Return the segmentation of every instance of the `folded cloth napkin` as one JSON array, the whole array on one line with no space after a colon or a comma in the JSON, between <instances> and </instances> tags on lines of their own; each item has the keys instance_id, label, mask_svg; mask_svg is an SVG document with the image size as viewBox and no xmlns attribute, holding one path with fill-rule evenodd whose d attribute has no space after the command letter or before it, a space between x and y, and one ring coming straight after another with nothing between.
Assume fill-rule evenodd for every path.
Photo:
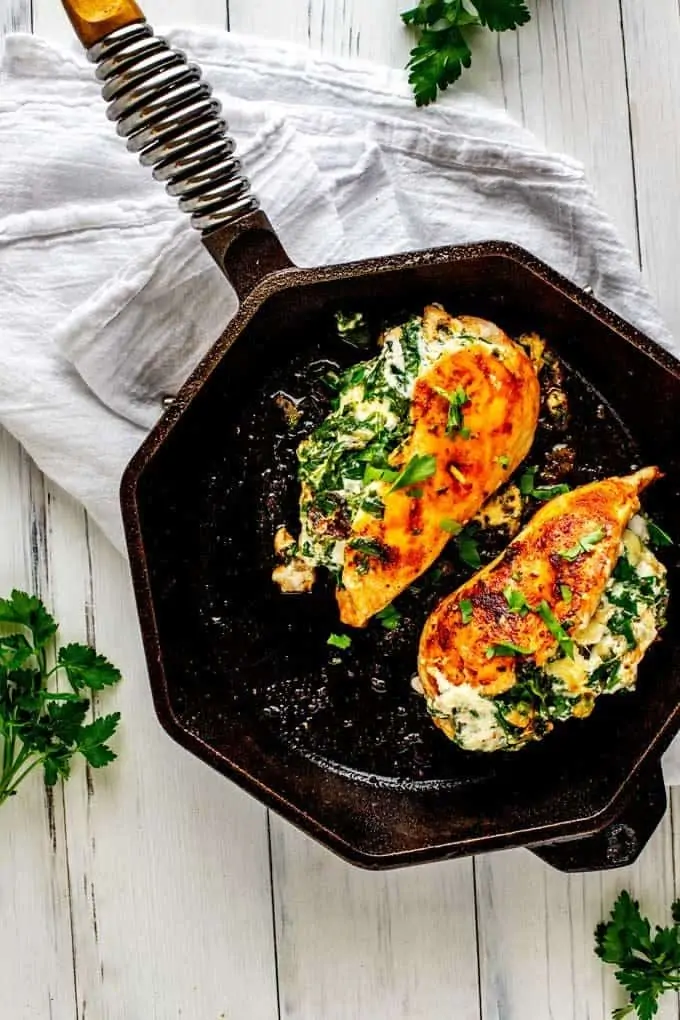
<instances>
[{"instance_id":1,"label":"folded cloth napkin","mask_svg":"<svg viewBox=\"0 0 680 1020\"><path fill-rule=\"evenodd\" d=\"M118 498L118 485L125 464L162 411L163 396L174 393L235 312L236 299L175 204L130 155L107 119L91 66L79 51L65 52L29 35L8 37L0 73L0 328L1 332L0 423L15 435L47 474L80 500L121 552L124 548ZM428 110L415 110L403 73L385 68L326 59L297 48L218 32L173 29L162 34L202 65L223 105L253 187L292 258L300 265L315 265L436 245L490 239L512 240L534 252L579 285L590 285L605 303L671 349L673 345L632 260L598 205L578 162L547 152L531 134L481 98L459 91ZM680 777L680 746L667 757L667 778Z\"/></svg>"}]
</instances>

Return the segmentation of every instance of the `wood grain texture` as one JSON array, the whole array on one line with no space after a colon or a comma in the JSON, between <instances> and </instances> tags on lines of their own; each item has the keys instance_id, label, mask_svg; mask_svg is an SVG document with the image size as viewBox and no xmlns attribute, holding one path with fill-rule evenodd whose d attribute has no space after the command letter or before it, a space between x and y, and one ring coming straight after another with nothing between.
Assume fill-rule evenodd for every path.
<instances>
[{"instance_id":1,"label":"wood grain texture","mask_svg":"<svg viewBox=\"0 0 680 1020\"><path fill-rule=\"evenodd\" d=\"M0 37L9 32L32 32L32 0L3 0L0 10Z\"/></svg>"},{"instance_id":2,"label":"wood grain texture","mask_svg":"<svg viewBox=\"0 0 680 1020\"><path fill-rule=\"evenodd\" d=\"M622 0L623 23L625 30L628 88L637 190L637 199L643 272L673 333L680 336L680 295L677 284L678 235L676 209L680 172L680 67L677 56L680 46L680 13L677 0L657 0L652 4Z\"/></svg>"},{"instance_id":3,"label":"wood grain texture","mask_svg":"<svg viewBox=\"0 0 680 1020\"><path fill-rule=\"evenodd\" d=\"M455 88L475 91L502 105L551 149L566 152L583 162L589 178L625 242L637 251L636 216L623 41L618 0L601 0L596 5L589 0L530 0L533 20L520 31L497 35L484 31L476 32L472 65ZM230 0L231 30L304 43L329 53L360 57L399 67L405 66L414 37L400 22L399 12L411 5L397 0L291 0L283 5L279 0ZM453 88L444 102L456 92Z\"/></svg>"},{"instance_id":4,"label":"wood grain texture","mask_svg":"<svg viewBox=\"0 0 680 1020\"><path fill-rule=\"evenodd\" d=\"M117 692L101 697L97 712L121 708L120 760L92 778L82 769L48 801L37 776L4 812L0 836L0 886L2 1014L10 1020L275 1020L427 1020L442 1015L467 1020L603 1020L623 1001L612 975L592 955L592 930L625 885L660 924L677 889L679 791L673 791L672 811L635 868L603 875L563 877L523 850L377 876L349 868L276 817L271 820L272 901L266 816L261 808L167 739L153 716L126 567L76 506L55 487L48 486L12 440L0 431L0 533L9 537L0 560L0 592L18 584L41 591L56 610L67 639L91 638L124 669L126 680ZM644 270L672 326L680 326L680 302L673 272L677 241L672 210L679 179L680 77L675 60L680 36L677 0L620 0L604 0L535 0L533 23L516 34L480 38L466 84L502 104L549 145L579 158L628 245L641 250ZM398 20L399 0L229 0L231 28L403 66L411 41ZM145 12L155 22L226 24L225 0L148 0ZM71 46L74 38L56 0L34 0L36 31ZM0 30L31 30L31 9L26 0L3 0ZM680 1015L672 996L658 1014L662 1020Z\"/></svg>"},{"instance_id":5,"label":"wood grain texture","mask_svg":"<svg viewBox=\"0 0 680 1020\"><path fill-rule=\"evenodd\" d=\"M3 806L0 832L0 983L2 987L2 1013L13 1019L75 1017L75 995L69 903L70 883L68 869L63 801L60 788L48 795L36 772L25 783L18 796ZM0 590L4 594L14 588L45 592L48 578L45 490L42 479L14 440L0 429L0 533L4 538L0 567Z\"/></svg>"},{"instance_id":6,"label":"wood grain texture","mask_svg":"<svg viewBox=\"0 0 680 1020\"><path fill-rule=\"evenodd\" d=\"M84 769L65 786L69 871L71 875L73 934L80 1019L118 1020L124 1002L126 1016L149 1018L194 1017L251 1017L255 1020L273 1020L277 1015L270 871L265 809L173 743L159 727L151 701L127 566L66 495L55 490L50 499L51 531L61 539L51 546L52 599L66 639L87 636L123 670L124 684L100 697L97 712L121 711L123 722L115 743L121 756L107 771L87 775Z\"/></svg>"},{"instance_id":7,"label":"wood grain texture","mask_svg":"<svg viewBox=\"0 0 680 1020\"><path fill-rule=\"evenodd\" d=\"M277 942L282 1020L370 1020L383 1017L404 1020L431 1020L441 1014L441 1003L446 1002L446 1015L461 1020L476 1020L480 1015L475 920L471 860L453 862L382 874L365 872L345 864L274 816L272 820Z\"/></svg>"},{"instance_id":8,"label":"wood grain texture","mask_svg":"<svg viewBox=\"0 0 680 1020\"><path fill-rule=\"evenodd\" d=\"M484 1020L525 1020L529 1000L532 1016L554 1020L606 1020L615 1007L623 1005L625 998L615 981L612 968L605 968L593 954L594 930L598 922L607 917L619 890L627 887L653 917L664 920L675 893L672 838L672 816L668 815L635 866L603 874L566 876L551 870L526 851L518 850L478 858L476 863L483 1012ZM677 1000L672 996L665 1001L658 1017L668 1020L678 1016Z\"/></svg>"}]
</instances>

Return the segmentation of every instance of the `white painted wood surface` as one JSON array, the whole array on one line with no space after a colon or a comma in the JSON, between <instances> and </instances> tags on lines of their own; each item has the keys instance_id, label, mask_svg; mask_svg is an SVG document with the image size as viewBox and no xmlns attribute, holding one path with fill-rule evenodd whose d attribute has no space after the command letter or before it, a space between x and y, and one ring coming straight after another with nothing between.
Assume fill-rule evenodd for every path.
<instances>
[{"instance_id":1,"label":"white painted wood surface","mask_svg":"<svg viewBox=\"0 0 680 1020\"><path fill-rule=\"evenodd\" d=\"M0 591L16 585L39 590L56 611L66 639L91 638L124 669L126 684L101 700L124 713L119 762L90 785L84 769L48 799L38 779L3 811L0 833L0 1017L4 1020L277 1020L430 1020L441 1015L461 1020L603 1020L621 999L612 977L592 955L592 931L620 888L628 885L660 921L677 890L675 875L680 846L672 824L680 809L680 793L675 790L666 820L635 868L602 876L561 876L522 850L380 876L353 870L280 821L170 742L155 721L148 693L127 569L79 508L55 486L47 484L11 438L0 432ZM678 240L673 210L680 174L680 75L675 58L680 40L680 17L676 0L536 0L534 22L516 35L480 40L467 84L507 108L548 143L583 160L591 180L627 243L641 255L642 268L673 329L680 330L680 291L674 278ZM145 10L156 23L199 22L309 44L325 51L403 64L410 43L398 20L398 0L228 0L148 1ZM0 32L21 29L71 43L70 31L57 1L0 0ZM658 1014L664 1020L679 1016L678 1002L670 998Z\"/></svg>"}]
</instances>

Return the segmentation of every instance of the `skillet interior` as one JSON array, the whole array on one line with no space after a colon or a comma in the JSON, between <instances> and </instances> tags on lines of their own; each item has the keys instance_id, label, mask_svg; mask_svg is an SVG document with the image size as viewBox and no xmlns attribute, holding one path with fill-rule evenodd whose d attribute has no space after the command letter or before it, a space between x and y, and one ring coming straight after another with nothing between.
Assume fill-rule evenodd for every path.
<instances>
[{"instance_id":1,"label":"skillet interior","mask_svg":"<svg viewBox=\"0 0 680 1020\"><path fill-rule=\"evenodd\" d=\"M435 585L423 584L400 600L405 623L393 634L374 624L355 634L350 651L338 652L327 646L328 634L340 630L332 589L322 584L313 596L281 596L271 583L273 533L279 524L295 521L295 448L303 433L325 415L324 360L346 365L367 356L333 339L332 314L338 307L364 310L375 326L439 300L452 314L474 314L494 320L511 335L534 330L545 336L567 366L573 421L570 439L578 450L572 484L658 462L667 475L644 502L657 521L673 535L673 508L680 493L680 461L675 447L680 401L680 379L544 281L509 259L473 259L365 277L326 281L272 295L257 312L141 472L136 494L169 707L181 727L212 747L226 768L229 761L314 822L365 854L406 854L437 847L444 853L463 852L466 840L523 841L519 834L586 818L602 810L656 739L665 745L673 733L665 728L680 699L680 596L680 571L674 553L669 557L671 601L666 637L644 659L637 693L602 699L590 720L561 724L545 742L515 754L470 755L455 748L435 730L408 682L415 670L417 638L424 619L438 599L471 573L456 567ZM272 395L280 390L305 399L306 414L297 433L289 431Z\"/></svg>"}]
</instances>

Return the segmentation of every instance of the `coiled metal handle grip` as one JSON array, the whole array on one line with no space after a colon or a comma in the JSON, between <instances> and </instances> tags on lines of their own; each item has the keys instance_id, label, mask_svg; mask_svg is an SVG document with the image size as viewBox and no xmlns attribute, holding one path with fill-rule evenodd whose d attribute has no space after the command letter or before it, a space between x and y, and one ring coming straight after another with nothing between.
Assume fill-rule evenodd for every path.
<instances>
[{"instance_id":1,"label":"coiled metal handle grip","mask_svg":"<svg viewBox=\"0 0 680 1020\"><path fill-rule=\"evenodd\" d=\"M117 123L117 133L127 140L128 149L138 154L142 165L152 168L154 179L164 183L169 194L178 198L180 208L191 216L191 223L198 230L206 232L234 222L258 209L259 203L251 193L249 180L242 175L240 162L234 156L234 142L227 134L227 123L221 115L221 106L198 66L189 62L184 53L154 34L150 26L142 21L117 28L88 48L88 58L97 65L96 76L103 84L102 95L109 104L106 116Z\"/></svg>"}]
</instances>

